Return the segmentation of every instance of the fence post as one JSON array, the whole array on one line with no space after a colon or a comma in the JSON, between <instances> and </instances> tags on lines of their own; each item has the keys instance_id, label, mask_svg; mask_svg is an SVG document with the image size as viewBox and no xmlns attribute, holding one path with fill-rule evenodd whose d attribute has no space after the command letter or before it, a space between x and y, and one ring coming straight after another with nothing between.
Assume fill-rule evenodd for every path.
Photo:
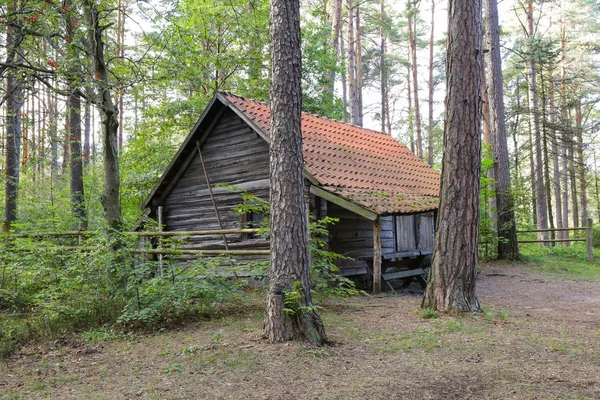
<instances>
[{"instance_id":1,"label":"fence post","mask_svg":"<svg viewBox=\"0 0 600 400\"><path fill-rule=\"evenodd\" d=\"M591 218L588 218L587 222L586 233L586 237L587 257L587 261L591 263L594 259L592 242L593 238L592 224L593 222Z\"/></svg>"}]
</instances>

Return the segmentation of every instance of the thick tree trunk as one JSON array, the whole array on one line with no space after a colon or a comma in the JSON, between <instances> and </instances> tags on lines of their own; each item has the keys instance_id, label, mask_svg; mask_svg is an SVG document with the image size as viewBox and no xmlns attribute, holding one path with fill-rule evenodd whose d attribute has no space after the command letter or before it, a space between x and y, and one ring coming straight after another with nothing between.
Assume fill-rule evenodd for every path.
<instances>
[{"instance_id":1,"label":"thick tree trunk","mask_svg":"<svg viewBox=\"0 0 600 400\"><path fill-rule=\"evenodd\" d=\"M431 0L431 17L430 26L431 24L429 47L429 61L428 98L429 102L428 115L428 163L431 167L433 164L433 107L434 85L434 33L435 11L435 0Z\"/></svg>"},{"instance_id":2,"label":"thick tree trunk","mask_svg":"<svg viewBox=\"0 0 600 400\"><path fill-rule=\"evenodd\" d=\"M119 111L115 106L112 99L105 59L103 35L104 28L100 23L98 10L93 0L84 0L84 13L89 32L89 50L93 63L97 89L96 100L101 116L102 138L102 145L104 161L104 186L101 198L105 218L110 228L116 230L121 230L121 211L119 199L120 191L120 185L117 138L118 134L118 115Z\"/></svg>"},{"instance_id":3,"label":"thick tree trunk","mask_svg":"<svg viewBox=\"0 0 600 400\"><path fill-rule=\"evenodd\" d=\"M442 311L481 312L475 291L478 255L479 198L481 155L481 75L482 61L481 22L481 0L471 0L460 2L449 1L448 8L447 75L447 91L445 103L444 147L442 167L440 205L436 238L431 270L423 301L423 307L432 308Z\"/></svg>"},{"instance_id":4,"label":"thick tree trunk","mask_svg":"<svg viewBox=\"0 0 600 400\"><path fill-rule=\"evenodd\" d=\"M536 78L536 63L534 58L533 49L530 47L527 63L528 69L529 108L533 141L535 162L534 179L535 191L534 196L536 205L537 221L537 229L548 229L548 218L546 202L546 194L544 188L542 142L539 120L539 111ZM533 19L532 3L527 3L526 7L528 36L531 47L534 34ZM547 240L548 236L547 232L538 232L538 240Z\"/></svg>"},{"instance_id":5,"label":"thick tree trunk","mask_svg":"<svg viewBox=\"0 0 600 400\"><path fill-rule=\"evenodd\" d=\"M23 101L23 85L20 79L11 69L6 72L6 137L5 152L6 156L5 183L5 212L3 230L8 231L12 229L13 224L17 218L18 193L20 170L20 156L21 146L22 124L21 116ZM20 60L16 54L22 38L17 37L18 33L12 24L7 24L6 29L6 53L7 55L6 64L11 64L15 59ZM19 2L15 0L9 0L7 4L7 13L16 19L16 13L19 6Z\"/></svg>"},{"instance_id":6,"label":"thick tree trunk","mask_svg":"<svg viewBox=\"0 0 600 400\"><path fill-rule=\"evenodd\" d=\"M421 159L423 159L423 146L421 121L419 104L418 89L418 66L417 61L416 38L416 33L414 32L416 26L413 27L414 21L416 21L415 15L416 11L409 1L408 10L408 30L410 51L411 55L412 73L414 108L414 116L416 135L416 144L417 156Z\"/></svg>"},{"instance_id":7,"label":"thick tree trunk","mask_svg":"<svg viewBox=\"0 0 600 400\"><path fill-rule=\"evenodd\" d=\"M271 55L272 75L271 92L270 171L271 227L271 250L269 284L263 334L270 343L304 338L314 345L322 345L325 341L325 330L319 315L312 304L311 291L309 279L310 261L308 238L308 213L304 190L301 124L301 61L300 38L300 0L272 0L271 5L271 20L270 37L272 45Z\"/></svg>"}]
</instances>

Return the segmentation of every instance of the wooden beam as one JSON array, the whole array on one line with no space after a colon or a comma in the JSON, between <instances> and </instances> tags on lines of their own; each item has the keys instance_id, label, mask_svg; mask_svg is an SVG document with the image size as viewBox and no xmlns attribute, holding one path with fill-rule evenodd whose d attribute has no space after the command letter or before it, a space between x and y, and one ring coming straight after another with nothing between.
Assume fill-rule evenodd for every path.
<instances>
[{"instance_id":1,"label":"wooden beam","mask_svg":"<svg viewBox=\"0 0 600 400\"><path fill-rule=\"evenodd\" d=\"M316 186L311 185L310 192L316 195L337 205L363 217L373 221L378 218L378 214L377 214L358 205L335 195Z\"/></svg>"},{"instance_id":2,"label":"wooden beam","mask_svg":"<svg viewBox=\"0 0 600 400\"><path fill-rule=\"evenodd\" d=\"M382 262L381 255L381 239L380 241L381 226L379 217L377 217L373 223L373 251L374 249L373 258L373 293L378 295L381 291L381 266Z\"/></svg>"},{"instance_id":3,"label":"wooden beam","mask_svg":"<svg viewBox=\"0 0 600 400\"><path fill-rule=\"evenodd\" d=\"M526 230L518 230L517 233L529 233L542 232L563 231L570 231L585 230L588 228L584 227L580 227L582 228L560 228L546 229Z\"/></svg>"},{"instance_id":4,"label":"wooden beam","mask_svg":"<svg viewBox=\"0 0 600 400\"><path fill-rule=\"evenodd\" d=\"M231 183L230 185L245 191L252 191L264 189L268 189L270 184L269 179L261 179L263 180L258 180L246 182L240 182L239 184ZM227 188L223 187L215 187L211 190L214 195L226 193L240 193L236 190L231 190ZM209 189L201 189L196 191L196 196L201 197L211 194Z\"/></svg>"},{"instance_id":5,"label":"wooden beam","mask_svg":"<svg viewBox=\"0 0 600 400\"><path fill-rule=\"evenodd\" d=\"M410 277L414 276L423 275L427 274L429 272L429 268L425 269L417 268L419 269L413 269L395 272L391 273L383 274L382 276L385 281L390 280Z\"/></svg>"}]
</instances>

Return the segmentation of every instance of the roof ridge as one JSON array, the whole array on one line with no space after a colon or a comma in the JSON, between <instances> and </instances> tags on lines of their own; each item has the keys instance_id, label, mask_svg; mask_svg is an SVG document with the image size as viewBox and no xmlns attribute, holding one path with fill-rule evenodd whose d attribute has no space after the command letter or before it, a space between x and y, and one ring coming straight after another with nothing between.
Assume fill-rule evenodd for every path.
<instances>
[{"instance_id":1,"label":"roof ridge","mask_svg":"<svg viewBox=\"0 0 600 400\"><path fill-rule=\"evenodd\" d=\"M387 133L375 130L358 125L348 122L316 114L304 111L302 111L302 114L310 116L317 118L342 124L362 130L389 137L394 140L397 141L392 135ZM229 91L220 91L218 92L226 96L232 96L245 101L250 101L255 103L264 105L270 108L270 104L257 100L242 96Z\"/></svg>"}]
</instances>

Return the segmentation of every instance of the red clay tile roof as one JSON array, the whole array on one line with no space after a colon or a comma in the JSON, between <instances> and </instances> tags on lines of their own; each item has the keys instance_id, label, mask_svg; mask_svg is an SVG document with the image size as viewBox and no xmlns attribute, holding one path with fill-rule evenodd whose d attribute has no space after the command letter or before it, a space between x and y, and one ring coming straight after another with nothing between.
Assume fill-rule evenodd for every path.
<instances>
[{"instance_id":1,"label":"red clay tile roof","mask_svg":"<svg viewBox=\"0 0 600 400\"><path fill-rule=\"evenodd\" d=\"M398 142L389 135L346 123L303 113L302 121L303 146L305 169L320 182L320 188L381 215L400 213L414 213L438 209L440 185L440 174L417 157L406 147ZM270 107L266 104L224 92L225 98L268 136L270 128Z\"/></svg>"}]
</instances>

